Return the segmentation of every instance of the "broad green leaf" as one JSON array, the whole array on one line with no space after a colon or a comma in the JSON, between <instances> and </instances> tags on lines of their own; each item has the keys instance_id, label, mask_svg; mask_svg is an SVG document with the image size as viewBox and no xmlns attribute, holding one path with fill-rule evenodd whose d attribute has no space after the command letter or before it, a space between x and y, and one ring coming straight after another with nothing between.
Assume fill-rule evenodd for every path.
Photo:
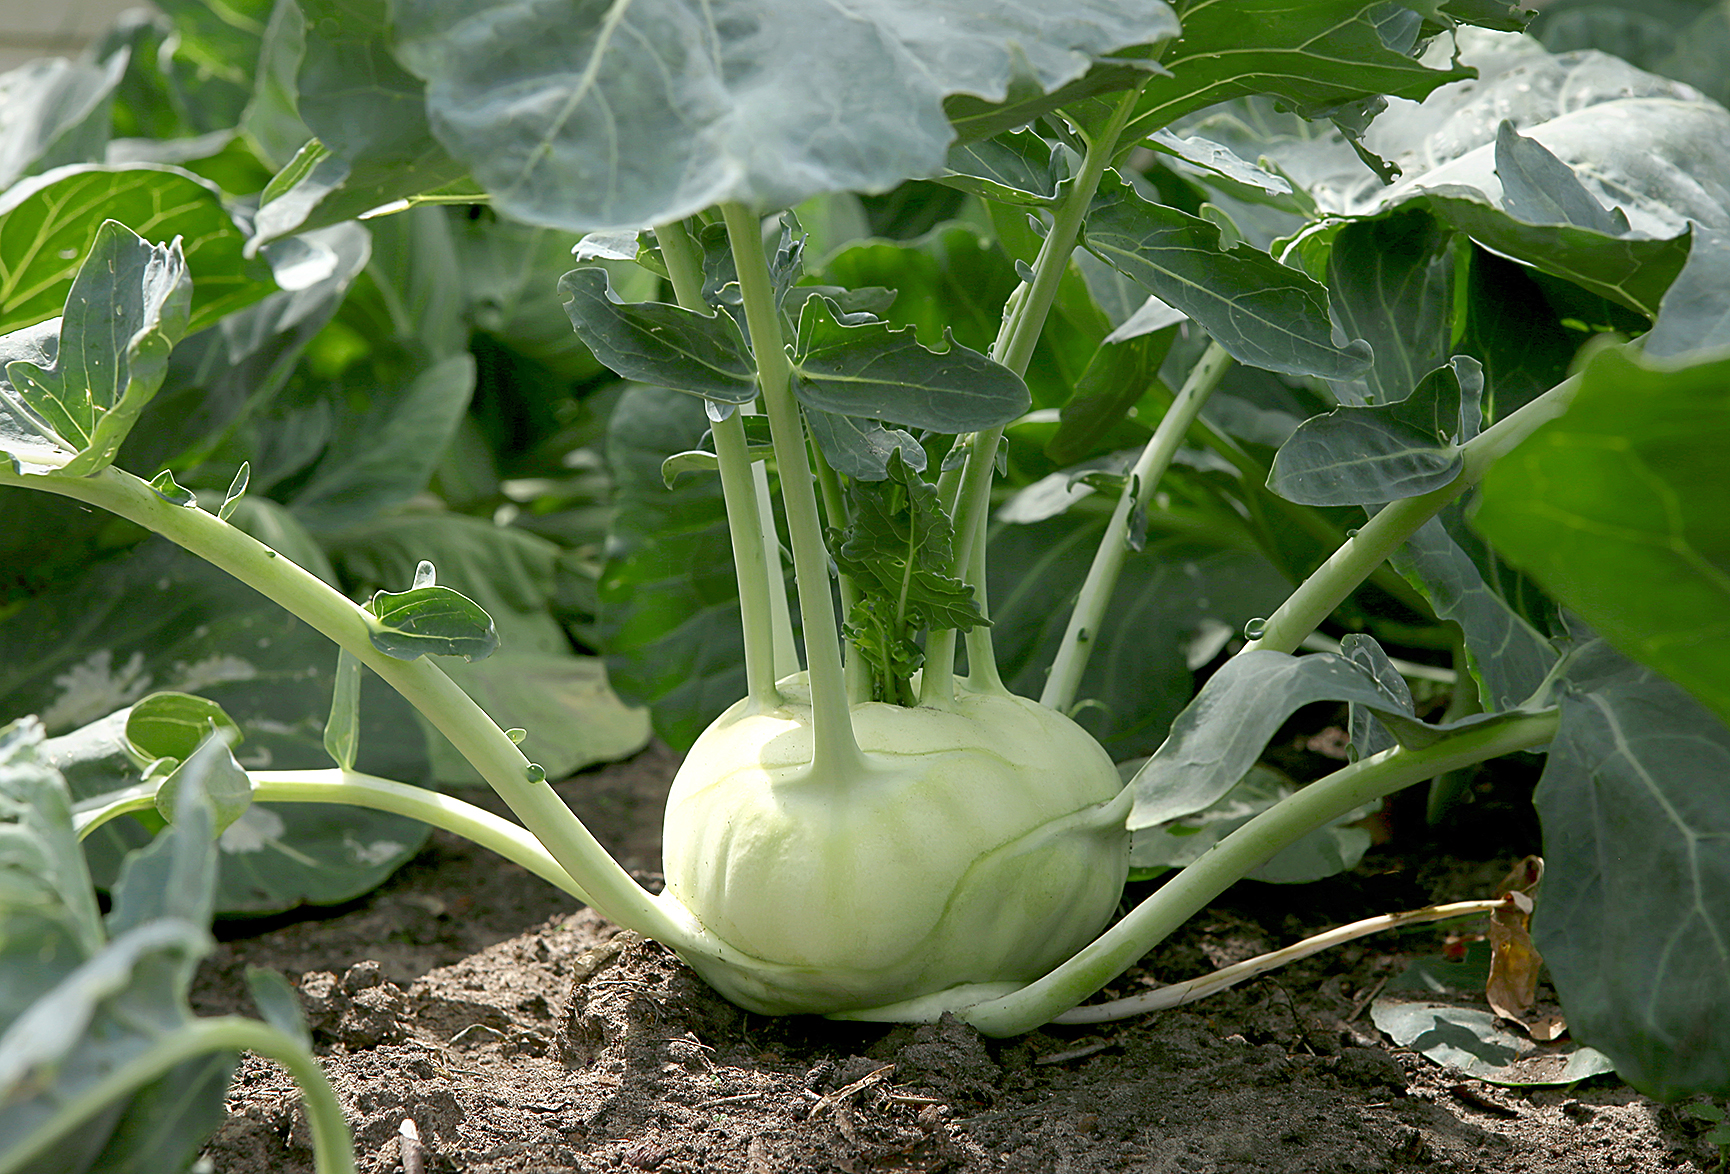
<instances>
[{"instance_id":1,"label":"broad green leaf","mask_svg":"<svg viewBox=\"0 0 1730 1174\"><path fill-rule=\"evenodd\" d=\"M1528 224L1568 224L1615 236L1629 231L1626 215L1618 208L1606 209L1585 187L1570 168L1536 140L1520 135L1509 121L1503 120L1498 127L1494 154L1496 174L1502 185L1502 204L1509 214Z\"/></svg>"},{"instance_id":2,"label":"broad green leaf","mask_svg":"<svg viewBox=\"0 0 1730 1174\"><path fill-rule=\"evenodd\" d=\"M1329 196L1326 210L1358 215L1375 213L1426 196L1435 214L1496 251L1603 294L1650 317L1687 254L1685 234L1690 221L1709 227L1730 225L1730 113L1691 90L1596 52L1551 55L1527 38L1469 31L1460 36L1461 57L1482 75L1476 84L1442 89L1418 106L1397 105L1377 119L1364 138L1367 146L1402 168L1402 178L1387 188L1368 178ZM1506 186L1498 172L1497 133L1503 121L1570 169L1585 194L1601 209L1619 209L1629 224L1628 232L1607 232L1564 219L1553 208L1535 223L1505 209Z\"/></svg>"},{"instance_id":3,"label":"broad green leaf","mask_svg":"<svg viewBox=\"0 0 1730 1174\"><path fill-rule=\"evenodd\" d=\"M1376 21L1388 6L1364 0L1329 0L1293 5L1280 0L1244 0L1234 3L1199 0L1182 6L1183 36L1160 58L1169 75L1151 79L1140 98L1128 132L1142 138L1187 114L1245 94L1272 94L1307 117L1319 117L1352 102L1382 94L1421 99L1439 85L1472 75L1459 67L1432 69L1386 43Z\"/></svg>"},{"instance_id":4,"label":"broad green leaf","mask_svg":"<svg viewBox=\"0 0 1730 1174\"><path fill-rule=\"evenodd\" d=\"M174 785L166 796L159 790L156 806L169 823L147 846L126 855L113 888L113 905L104 925L110 939L154 921L168 917L197 926L208 926L213 911L218 853L215 846L219 817L213 798L213 788L225 785L217 780L222 773L238 774L243 788L247 783L222 736L206 739L175 772Z\"/></svg>"},{"instance_id":5,"label":"broad green leaf","mask_svg":"<svg viewBox=\"0 0 1730 1174\"><path fill-rule=\"evenodd\" d=\"M135 703L126 714L125 736L133 751L144 761L166 757L186 762L214 729L230 731L236 745L245 735L220 705L203 697L181 692L164 691L150 694Z\"/></svg>"},{"instance_id":6,"label":"broad green leaf","mask_svg":"<svg viewBox=\"0 0 1730 1174\"><path fill-rule=\"evenodd\" d=\"M1459 445L1475 435L1483 375L1475 359L1463 355L1429 373L1407 397L1398 402L1339 408L1303 422L1278 451L1267 486L1285 499L1307 505L1329 506L1378 504L1426 493L1452 482L1462 467Z\"/></svg>"},{"instance_id":7,"label":"broad green leaf","mask_svg":"<svg viewBox=\"0 0 1730 1174\"><path fill-rule=\"evenodd\" d=\"M123 446L117 463L126 468L189 467L210 458L217 445L225 440L237 450L223 455L229 469L247 460L254 493L270 488L269 465L256 459L252 418L263 413L292 378L299 357L332 317L371 255L368 230L350 223L288 240L266 251L281 287L252 305L227 316L220 327L191 335L174 348L163 384ZM272 440L258 437L268 448Z\"/></svg>"},{"instance_id":8,"label":"broad green leaf","mask_svg":"<svg viewBox=\"0 0 1730 1174\"><path fill-rule=\"evenodd\" d=\"M147 241L169 241L178 236L193 286L188 332L196 332L263 297L275 288L267 264L242 257L243 231L224 207L222 193L214 185L180 169L159 165L114 166L90 164L62 167L19 183L0 197L0 332L7 332L61 314L76 274L90 253L102 222L116 220Z\"/></svg>"},{"instance_id":9,"label":"broad green leaf","mask_svg":"<svg viewBox=\"0 0 1730 1174\"><path fill-rule=\"evenodd\" d=\"M82 851L72 827L70 797L64 780L45 758L42 726L31 718L0 728L0 980L0 1031L11 1025L26 1008L101 947L103 939L100 916Z\"/></svg>"},{"instance_id":10,"label":"broad green leaf","mask_svg":"<svg viewBox=\"0 0 1730 1174\"><path fill-rule=\"evenodd\" d=\"M1288 194L1293 190L1290 181L1240 157L1226 145L1198 136L1182 136L1163 129L1148 137L1147 144L1153 150L1179 158L1195 167L1215 174L1236 184L1255 187L1270 195Z\"/></svg>"},{"instance_id":11,"label":"broad green leaf","mask_svg":"<svg viewBox=\"0 0 1730 1174\"><path fill-rule=\"evenodd\" d=\"M1663 296L1656 325L1644 342L1644 354L1672 359L1695 353L1730 347L1730 301L1723 295L1730 286L1730 230L1694 228L1688 260Z\"/></svg>"},{"instance_id":12,"label":"broad green leaf","mask_svg":"<svg viewBox=\"0 0 1730 1174\"><path fill-rule=\"evenodd\" d=\"M724 313L707 316L681 307L657 302L626 304L614 296L607 272L599 267L569 271L560 278L558 289L576 333L600 361L624 378L667 387L724 403L747 404L757 395L755 363L734 320Z\"/></svg>"},{"instance_id":13,"label":"broad green leaf","mask_svg":"<svg viewBox=\"0 0 1730 1174\"><path fill-rule=\"evenodd\" d=\"M1384 404L1405 399L1422 380L1448 359L1454 304L1453 287L1454 261L1449 246L1454 235L1421 209L1345 224L1333 236L1327 259L1327 283L1330 305L1342 328L1351 336L1368 341L1374 353L1374 364L1363 374L1361 388L1354 382L1335 386L1336 395L1347 405L1371 402Z\"/></svg>"},{"instance_id":14,"label":"broad green leaf","mask_svg":"<svg viewBox=\"0 0 1730 1174\"><path fill-rule=\"evenodd\" d=\"M426 367L402 382L387 384L363 373L345 389L351 404L365 396L372 399L364 415L348 415L289 503L296 516L311 529L332 529L364 520L423 491L470 402L475 380L475 359L466 351Z\"/></svg>"},{"instance_id":15,"label":"broad green leaf","mask_svg":"<svg viewBox=\"0 0 1730 1174\"><path fill-rule=\"evenodd\" d=\"M185 332L192 288L179 244L155 247L113 220L104 221L69 293L51 366L24 358L7 363L0 396L11 401L15 418L20 406L52 427L51 439L76 454L61 468L65 475L87 476L108 467L143 407L163 381L169 352Z\"/></svg>"},{"instance_id":16,"label":"broad green leaf","mask_svg":"<svg viewBox=\"0 0 1730 1174\"><path fill-rule=\"evenodd\" d=\"M233 578L157 538L124 555L90 559L70 581L52 585L0 621L0 712L41 714L52 735L83 727L159 689L195 693L221 705L247 735L238 757L250 769L316 769L329 767L320 729L331 697L331 648L328 640ZM424 842L426 825L401 817L348 807L255 805L223 834L217 908L230 913L272 913L304 904L342 902L377 885ZM427 780L427 741L402 698L375 678L363 682L359 769L414 784ZM124 716L108 733L111 752L91 751L88 763L63 767L79 801L137 783L137 767L124 753ZM85 842L97 883L110 886L121 854L149 839L141 824L126 817L104 825Z\"/></svg>"},{"instance_id":17,"label":"broad green leaf","mask_svg":"<svg viewBox=\"0 0 1730 1174\"><path fill-rule=\"evenodd\" d=\"M1144 550L1129 553L1078 692L1082 702L1073 715L1118 760L1149 754L1161 744L1173 719L1195 694L1195 674L1251 616L1268 614L1289 593L1290 584L1259 554L1173 537L1150 535ZM992 636L1003 677L1013 692L1037 697L1067 622L1071 606L1105 526L1105 516L1077 512L1027 525L994 524L987 559Z\"/></svg>"},{"instance_id":18,"label":"broad green leaf","mask_svg":"<svg viewBox=\"0 0 1730 1174\"><path fill-rule=\"evenodd\" d=\"M1579 650L1568 666L1561 719L1535 799L1544 826L1546 874L1533 922L1534 938L1555 983L1574 1037L1612 1057L1619 1076L1648 1095L1668 1101L1698 1093L1730 1094L1730 843L1730 798L1722 782L1730 776L1730 729L1681 691L1646 668L1631 666L1596 641Z\"/></svg>"},{"instance_id":19,"label":"broad green leaf","mask_svg":"<svg viewBox=\"0 0 1730 1174\"><path fill-rule=\"evenodd\" d=\"M371 643L380 651L397 659L415 660L426 654L458 656L470 661L486 657L498 648L499 641L491 618L480 606L448 587L428 585L401 592L377 591L366 606L379 622L370 634Z\"/></svg>"},{"instance_id":20,"label":"broad green leaf","mask_svg":"<svg viewBox=\"0 0 1730 1174\"><path fill-rule=\"evenodd\" d=\"M1390 564L1422 593L1440 619L1456 622L1463 633L1468 666L1477 680L1485 708L1493 712L1508 709L1529 700L1544 682L1558 656L1543 632L1515 606L1520 597L1517 580L1464 524L1461 508L1455 506L1424 524L1390 557ZM1467 548L1477 547L1477 559Z\"/></svg>"},{"instance_id":21,"label":"broad green leaf","mask_svg":"<svg viewBox=\"0 0 1730 1174\"><path fill-rule=\"evenodd\" d=\"M1587 364L1571 406L1491 468L1472 520L1510 563L1531 575L1559 602L1580 615L1614 647L1673 679L1722 717L1730 721L1730 518L1721 505L1730 498L1730 468L1722 459L1730 434L1725 395L1730 359L1721 357L1687 365L1643 360L1625 347L1602 350Z\"/></svg>"},{"instance_id":22,"label":"broad green leaf","mask_svg":"<svg viewBox=\"0 0 1730 1174\"><path fill-rule=\"evenodd\" d=\"M187 784L187 778L194 770L202 773L201 785L205 791L210 817L200 834L213 835L222 833L248 810L252 801L252 784L250 778L218 735L211 740L218 745L201 758L189 758L164 779L157 790L155 805L156 812L172 824L180 818L180 795Z\"/></svg>"},{"instance_id":23,"label":"broad green leaf","mask_svg":"<svg viewBox=\"0 0 1730 1174\"><path fill-rule=\"evenodd\" d=\"M1173 822L1137 831L1132 839L1131 869L1160 871L1181 868L1200 858L1224 837L1295 792L1298 785L1268 767L1256 766L1212 806ZM1245 877L1275 883L1307 883L1353 869L1370 846L1371 834L1363 828L1345 826L1372 813L1375 805L1353 811L1291 843Z\"/></svg>"},{"instance_id":24,"label":"broad green leaf","mask_svg":"<svg viewBox=\"0 0 1730 1174\"><path fill-rule=\"evenodd\" d=\"M1563 380L1576 353L1588 337L1577 320L1568 326L1546 297L1542 274L1481 248L1472 249L1464 292L1465 318L1457 349L1478 359L1485 372L1485 415L1488 420L1500 419Z\"/></svg>"},{"instance_id":25,"label":"broad green leaf","mask_svg":"<svg viewBox=\"0 0 1730 1174\"><path fill-rule=\"evenodd\" d=\"M98 60L69 61L64 58L39 58L0 75L0 108L5 110L5 120L0 125L0 191L27 174L101 158L110 134L110 106L131 54L122 51Z\"/></svg>"},{"instance_id":26,"label":"broad green leaf","mask_svg":"<svg viewBox=\"0 0 1730 1174\"><path fill-rule=\"evenodd\" d=\"M435 132L512 217L575 230L642 227L684 217L724 200L764 208L787 207L824 191L887 191L903 179L939 172L954 134L941 102L951 93L1002 101L1016 83L1049 92L1081 77L1104 53L1173 36L1177 25L1168 6L1090 3L1079 11L1020 0L872 0L844 11L790 0L727 0L717 6L674 0L542 10L503 0L406 0L394 6L398 57L424 79ZM1024 114L1001 130L1031 120Z\"/></svg>"},{"instance_id":27,"label":"broad green leaf","mask_svg":"<svg viewBox=\"0 0 1730 1174\"><path fill-rule=\"evenodd\" d=\"M1351 633L1341 639L1341 655L1355 663L1372 677L1385 695L1396 703L1402 712L1412 712L1414 705L1409 685L1377 641L1365 634ZM1393 747L1397 741L1370 709L1361 702L1351 702L1348 711L1348 731L1352 753L1360 759Z\"/></svg>"},{"instance_id":28,"label":"broad green leaf","mask_svg":"<svg viewBox=\"0 0 1730 1174\"><path fill-rule=\"evenodd\" d=\"M274 0L228 0L216 5L203 0L165 0L157 5L173 22L176 75L185 90L182 100L201 130L235 126L253 98L264 35L276 5Z\"/></svg>"},{"instance_id":29,"label":"broad green leaf","mask_svg":"<svg viewBox=\"0 0 1730 1174\"><path fill-rule=\"evenodd\" d=\"M1369 367L1371 356L1369 345L1361 340L1336 345L1326 309L1325 289L1300 272L1247 245L1221 249L1219 228L1204 220L1142 198L1120 178L1108 175L1093 203L1084 226L1085 247L1169 304L1187 314L1236 359L1248 365L1282 373L1348 379Z\"/></svg>"},{"instance_id":30,"label":"broad green leaf","mask_svg":"<svg viewBox=\"0 0 1730 1174\"><path fill-rule=\"evenodd\" d=\"M1366 666L1345 657L1324 653L1295 657L1263 649L1239 654L1216 672L1173 724L1170 736L1140 769L1132 783L1137 797L1127 823L1132 831L1178 818L1210 806L1250 770L1278 727L1301 706L1322 700L1355 702L1376 715L1402 745L1420 747L1434 743L1450 729L1500 720L1494 715L1479 715L1445 726L1431 726L1412 717L1408 697L1395 696Z\"/></svg>"},{"instance_id":31,"label":"broad green leaf","mask_svg":"<svg viewBox=\"0 0 1730 1174\"><path fill-rule=\"evenodd\" d=\"M713 478L682 478L671 490L663 484L660 469L666 454L693 446L708 425L701 403L669 389L638 385L629 388L614 409L607 436L607 461L615 477L617 510L607 534L607 562L599 583L598 647L606 654L612 684L627 700L651 706L657 734L677 748L688 747L715 716L743 695L745 687L736 577L720 484Z\"/></svg>"},{"instance_id":32,"label":"broad green leaf","mask_svg":"<svg viewBox=\"0 0 1730 1174\"><path fill-rule=\"evenodd\" d=\"M933 351L921 345L912 329L896 330L883 323L845 325L837 320L837 308L825 298L811 298L801 312L793 363L793 390L805 407L951 434L982 430L1004 424L1027 410L1031 396L1017 375L981 354L946 338L943 349Z\"/></svg>"}]
</instances>

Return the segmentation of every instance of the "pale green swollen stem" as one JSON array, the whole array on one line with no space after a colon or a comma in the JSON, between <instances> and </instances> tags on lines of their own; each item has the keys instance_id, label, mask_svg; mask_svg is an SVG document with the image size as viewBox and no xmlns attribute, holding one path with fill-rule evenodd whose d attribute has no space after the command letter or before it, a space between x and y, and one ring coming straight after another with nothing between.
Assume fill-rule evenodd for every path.
<instances>
[{"instance_id":1,"label":"pale green swollen stem","mask_svg":"<svg viewBox=\"0 0 1730 1174\"><path fill-rule=\"evenodd\" d=\"M1083 584L1039 702L1064 713L1072 706L1128 552L1128 533L1133 511L1146 505L1195 419L1233 360L1217 343L1211 342L1161 420L1130 473Z\"/></svg>"},{"instance_id":2,"label":"pale green swollen stem","mask_svg":"<svg viewBox=\"0 0 1730 1174\"><path fill-rule=\"evenodd\" d=\"M600 910L616 922L675 947L715 955L720 947L687 913L643 890L607 853L548 785L530 779L529 762L505 733L427 657L410 662L385 656L370 643L371 617L330 586L231 525L198 508L170 505L138 478L111 467L89 477L20 475L0 464L0 483L44 490L95 505L161 534L266 596L351 653L418 708L501 796Z\"/></svg>"},{"instance_id":3,"label":"pale green swollen stem","mask_svg":"<svg viewBox=\"0 0 1730 1174\"><path fill-rule=\"evenodd\" d=\"M1396 748L1354 763L1306 787L1231 833L1085 948L1045 976L1011 994L970 1006L957 1014L987 1035L1005 1037L1035 1029L1095 993L1242 877L1299 838L1359 806L1452 769L1544 744L1554 735L1560 719L1555 709L1465 729L1420 750Z\"/></svg>"},{"instance_id":4,"label":"pale green swollen stem","mask_svg":"<svg viewBox=\"0 0 1730 1174\"><path fill-rule=\"evenodd\" d=\"M740 408L733 411L724 421L711 421L739 590L748 696L755 707L764 710L779 706L781 698L776 682L774 622L763 529ZM682 223L676 222L655 229L678 303L685 309L708 315L714 312L703 300L701 268L694 245Z\"/></svg>"},{"instance_id":5,"label":"pale green swollen stem","mask_svg":"<svg viewBox=\"0 0 1730 1174\"><path fill-rule=\"evenodd\" d=\"M299 1041L267 1023L237 1016L196 1019L82 1089L75 1097L56 1106L53 1115L20 1145L0 1156L0 1174L14 1174L41 1156L55 1143L133 1091L163 1076L181 1063L210 1053L248 1051L276 1061L286 1068L302 1090L313 1137L315 1168L319 1174L355 1174L351 1136L335 1093L316 1060Z\"/></svg>"},{"instance_id":6,"label":"pale green swollen stem","mask_svg":"<svg viewBox=\"0 0 1730 1174\"><path fill-rule=\"evenodd\" d=\"M759 217L741 204L729 203L721 206L735 262L763 399L769 417L793 557L802 618L813 710L814 773L844 777L848 771L865 766L852 730L840 649L840 638L829 586L829 560L820 520L802 420L790 386L791 371L763 248Z\"/></svg>"},{"instance_id":7,"label":"pale green swollen stem","mask_svg":"<svg viewBox=\"0 0 1730 1174\"><path fill-rule=\"evenodd\" d=\"M1572 376L1499 421L1460 448L1464 464L1454 481L1429 493L1396 501L1384 507L1351 537L1286 600L1242 651L1267 649L1291 653L1345 598L1424 524L1479 481L1494 463L1542 425L1562 414L1572 400L1579 383L1578 376Z\"/></svg>"}]
</instances>

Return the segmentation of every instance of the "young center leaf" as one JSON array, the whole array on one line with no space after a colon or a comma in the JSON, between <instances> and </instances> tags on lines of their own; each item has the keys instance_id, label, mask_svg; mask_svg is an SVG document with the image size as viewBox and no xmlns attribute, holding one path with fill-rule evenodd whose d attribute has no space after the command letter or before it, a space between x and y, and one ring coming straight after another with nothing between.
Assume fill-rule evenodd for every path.
<instances>
[{"instance_id":1,"label":"young center leaf","mask_svg":"<svg viewBox=\"0 0 1730 1174\"><path fill-rule=\"evenodd\" d=\"M975 351L948 340L947 350L933 351L919 344L912 328L895 330L880 322L846 326L838 320L836 307L824 297L809 298L801 311L793 370L795 395L808 408L953 434L998 427L1026 411L1032 401L1025 384L1013 372Z\"/></svg>"},{"instance_id":2,"label":"young center leaf","mask_svg":"<svg viewBox=\"0 0 1730 1174\"><path fill-rule=\"evenodd\" d=\"M968 630L984 622L969 585L947 574L953 555L953 526L939 503L937 488L906 466L896 449L887 458L884 479L854 482L850 488L853 519L835 555L837 566L852 578L861 595L846 623L847 634L873 669L873 699L912 705L911 677L924 661L914 637L922 630Z\"/></svg>"},{"instance_id":3,"label":"young center leaf","mask_svg":"<svg viewBox=\"0 0 1730 1174\"><path fill-rule=\"evenodd\" d=\"M162 384L170 351L186 331L193 288L180 242L154 246L114 220L104 221L68 295L57 341L46 365L29 357L8 362L0 389L0 408L13 420L47 425L50 432L40 439L74 454L61 465L64 475L90 475L109 465L141 410Z\"/></svg>"},{"instance_id":4,"label":"young center leaf","mask_svg":"<svg viewBox=\"0 0 1730 1174\"><path fill-rule=\"evenodd\" d=\"M457 656L470 661L484 658L497 649L499 642L492 618L477 603L450 588L426 583L418 575L416 585L406 592L377 591L366 606L378 623L369 636L375 648L396 659L415 660L426 654Z\"/></svg>"}]
</instances>

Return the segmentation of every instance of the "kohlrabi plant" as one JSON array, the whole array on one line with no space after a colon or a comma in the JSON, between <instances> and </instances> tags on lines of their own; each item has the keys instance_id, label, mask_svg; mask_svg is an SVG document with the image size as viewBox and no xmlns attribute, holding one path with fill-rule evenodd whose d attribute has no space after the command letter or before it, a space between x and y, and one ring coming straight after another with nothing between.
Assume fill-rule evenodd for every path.
<instances>
[{"instance_id":1,"label":"kohlrabi plant","mask_svg":"<svg viewBox=\"0 0 1730 1174\"><path fill-rule=\"evenodd\" d=\"M1549 54L1501 3L966 2L526 4L511 0L278 3L231 74L175 67L234 43L190 23L165 51L162 25L129 25L89 61L37 79L63 96L6 132L13 186L0 199L0 486L16 552L44 550L48 494L86 505L38 576L6 584L15 665L0 698L46 711L82 835L177 816L174 781L211 727L309 741L336 765L312 770L289 741L210 776L228 857L297 842L281 811L327 803L460 831L670 949L743 1008L889 1020L961 1019L994 1036L1166 1006L1249 973L1118 1003L1081 1005L1237 879L1307 880L1352 866L1368 839L1348 825L1393 792L1426 781L1439 819L1485 759L1542 751L1546 868L1533 928L1576 1035L1653 1096L1730 1092L1730 661L1725 446L1730 443L1730 112L1696 90L1592 51ZM663 893L639 886L545 783L589 758L569 749L572 665L561 614L685 754L665 814ZM1302 788L1255 767L1282 722L1315 701L1349 704L1352 761ZM70 637L119 615L115 600L187 617L186 654L66 660ZM136 548L142 527L284 608L305 628L238 620L166 549ZM340 831L344 883L373 883L413 846L385 822ZM364 667L437 731L398 771L359 756L415 727L360 699ZM389 774L425 776L428 758L495 787L521 826ZM603 427L611 499L602 548L579 488ZM0 1084L0 1124L36 1110L38 1085ZM60 585L84 559L116 577L104 595ZM1120 916L1125 877L1181 869ZM172 751L144 753L129 721L172 726ZM294 643L316 632L340 647L334 674ZM291 686L298 711L225 711ZM123 84L134 124L101 155ZM505 478L487 455L510 447L537 477ZM1424 721L1409 681L1452 698ZM34 1154L65 1113L23 1125ZM459 419L517 387L513 410ZM316 860L289 900L318 900Z\"/></svg>"}]
</instances>

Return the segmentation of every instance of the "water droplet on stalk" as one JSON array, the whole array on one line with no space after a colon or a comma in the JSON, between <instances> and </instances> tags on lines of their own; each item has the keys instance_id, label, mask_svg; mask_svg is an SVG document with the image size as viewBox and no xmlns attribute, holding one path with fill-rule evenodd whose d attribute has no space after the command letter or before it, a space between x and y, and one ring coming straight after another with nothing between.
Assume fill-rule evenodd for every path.
<instances>
[{"instance_id":1,"label":"water droplet on stalk","mask_svg":"<svg viewBox=\"0 0 1730 1174\"><path fill-rule=\"evenodd\" d=\"M521 728L513 728L505 731L507 737L515 744L521 744L526 736L526 730Z\"/></svg>"},{"instance_id":2,"label":"water droplet on stalk","mask_svg":"<svg viewBox=\"0 0 1730 1174\"><path fill-rule=\"evenodd\" d=\"M526 774L530 782L535 783L544 782L546 777L546 771L538 764L530 763L527 768Z\"/></svg>"},{"instance_id":3,"label":"water droplet on stalk","mask_svg":"<svg viewBox=\"0 0 1730 1174\"><path fill-rule=\"evenodd\" d=\"M1250 640L1259 640L1266 631L1267 623L1266 618L1251 618L1244 626L1245 637Z\"/></svg>"}]
</instances>

